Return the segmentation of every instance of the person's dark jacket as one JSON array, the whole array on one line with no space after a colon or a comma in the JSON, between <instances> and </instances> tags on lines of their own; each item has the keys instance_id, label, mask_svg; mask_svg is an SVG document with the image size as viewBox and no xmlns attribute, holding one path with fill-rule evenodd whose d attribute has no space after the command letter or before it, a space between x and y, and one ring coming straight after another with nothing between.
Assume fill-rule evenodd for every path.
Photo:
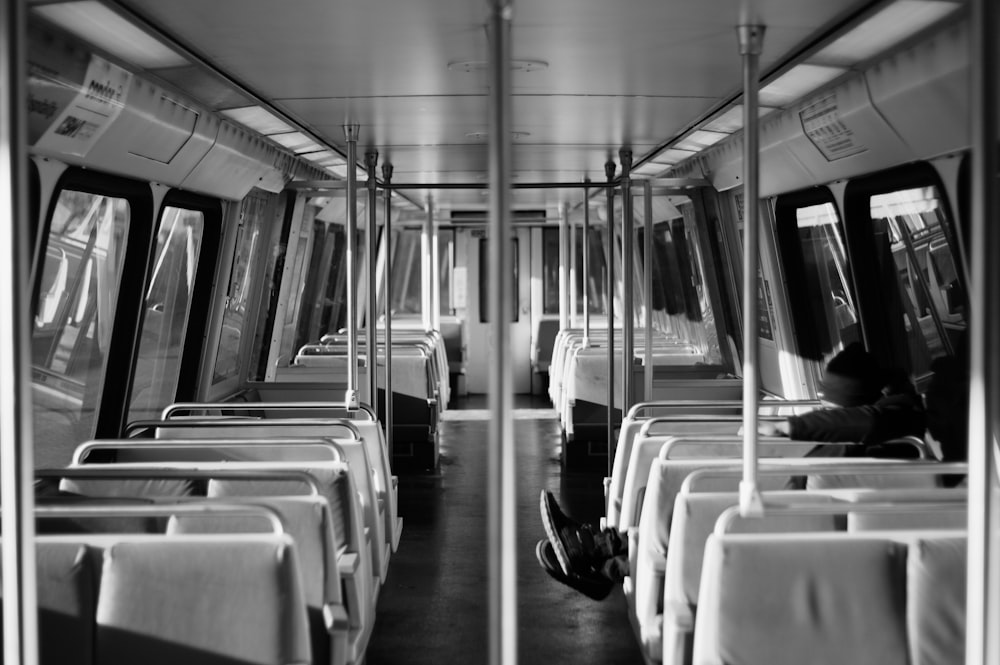
<instances>
[{"instance_id":1,"label":"person's dark jacket","mask_svg":"<svg viewBox=\"0 0 1000 665\"><path fill-rule=\"evenodd\" d=\"M911 457L914 450L889 450L878 445L886 441L906 436L912 436L922 439L925 426L924 413L919 395L915 391L907 390L884 396L872 405L823 409L788 418L789 438L804 441L819 441L833 443L859 443L864 445L848 447L844 454L851 456Z\"/></svg>"}]
</instances>

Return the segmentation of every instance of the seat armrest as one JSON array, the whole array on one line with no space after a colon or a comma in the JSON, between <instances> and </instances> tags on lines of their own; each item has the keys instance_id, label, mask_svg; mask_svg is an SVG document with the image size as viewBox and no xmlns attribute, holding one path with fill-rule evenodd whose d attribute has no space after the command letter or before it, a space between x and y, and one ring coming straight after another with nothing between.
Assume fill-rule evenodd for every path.
<instances>
[{"instance_id":1,"label":"seat armrest","mask_svg":"<svg viewBox=\"0 0 1000 665\"><path fill-rule=\"evenodd\" d=\"M343 553L338 558L338 570L342 577L353 577L357 573L359 566L359 554L351 552L353 553Z\"/></svg>"},{"instance_id":2,"label":"seat armrest","mask_svg":"<svg viewBox=\"0 0 1000 665\"><path fill-rule=\"evenodd\" d=\"M629 571L630 575L634 575L637 565L639 546L639 529L636 525L627 529L626 534L628 545Z\"/></svg>"}]
</instances>

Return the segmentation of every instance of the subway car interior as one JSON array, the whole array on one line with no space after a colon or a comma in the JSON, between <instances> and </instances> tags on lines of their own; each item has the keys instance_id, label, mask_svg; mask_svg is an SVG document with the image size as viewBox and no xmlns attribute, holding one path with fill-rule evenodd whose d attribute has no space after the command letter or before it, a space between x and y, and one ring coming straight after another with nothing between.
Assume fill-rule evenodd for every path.
<instances>
[{"instance_id":1,"label":"subway car interior","mask_svg":"<svg viewBox=\"0 0 1000 665\"><path fill-rule=\"evenodd\" d=\"M3 0L0 11L0 531L4 664L382 665L400 663L697 665L1000 664L1000 299L1000 197L997 192L1000 103L1000 5L993 0L364 0Z\"/></svg>"}]
</instances>

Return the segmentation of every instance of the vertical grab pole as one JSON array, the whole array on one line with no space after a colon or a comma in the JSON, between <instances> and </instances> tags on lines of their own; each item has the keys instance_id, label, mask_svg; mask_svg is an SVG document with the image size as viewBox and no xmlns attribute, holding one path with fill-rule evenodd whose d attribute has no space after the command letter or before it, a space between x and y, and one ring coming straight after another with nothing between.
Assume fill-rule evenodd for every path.
<instances>
[{"instance_id":1,"label":"vertical grab pole","mask_svg":"<svg viewBox=\"0 0 1000 665\"><path fill-rule=\"evenodd\" d=\"M488 497L489 645L489 665L515 665L517 661L517 588L516 481L512 410L513 390L510 356L510 325L515 297L511 276L513 268L510 220L511 162L511 46L512 0L489 0L489 61L490 65L489 168L490 183L489 196L489 274L495 296L490 302L491 331L494 341L494 351L489 379L490 412L488 468Z\"/></svg>"},{"instance_id":2,"label":"vertical grab pole","mask_svg":"<svg viewBox=\"0 0 1000 665\"><path fill-rule=\"evenodd\" d=\"M1000 656L995 627L997 619L997 586L1000 582L995 545L997 514L996 447L997 433L995 409L1000 392L998 385L998 348L994 334L1000 320L995 290L1000 282L996 257L1000 251L1000 234L996 227L1000 206L996 189L997 158L995 148L998 138L995 116L998 111L996 71L1000 65L995 38L1000 13L994 0L977 0L972 3L971 38L972 213L970 235L970 315L969 319L970 383L968 437L969 479L966 626L966 665L995 664Z\"/></svg>"},{"instance_id":3,"label":"vertical grab pole","mask_svg":"<svg viewBox=\"0 0 1000 665\"><path fill-rule=\"evenodd\" d=\"M589 289L590 271L590 220L589 187L585 186L584 193L583 251L583 319L584 332L583 337L583 348L589 347L590 327L590 306L589 297L590 293ZM589 182L589 178L585 182Z\"/></svg>"},{"instance_id":4,"label":"vertical grab pole","mask_svg":"<svg viewBox=\"0 0 1000 665\"><path fill-rule=\"evenodd\" d=\"M441 292L440 285L440 265L439 242L437 224L434 218L432 208L432 213L430 216L430 237L431 251L430 282L431 290L430 294L431 308L431 328L436 331L440 331L440 308L441 310L440 297Z\"/></svg>"},{"instance_id":5,"label":"vertical grab pole","mask_svg":"<svg viewBox=\"0 0 1000 665\"><path fill-rule=\"evenodd\" d=\"M27 201L26 100L26 2L16 0L0 5L0 129L0 311L0 501L4 507L2 524L3 634L3 662L21 665L38 665L37 601L36 585L32 432L32 399L29 374L29 298L26 294L29 274L29 215Z\"/></svg>"},{"instance_id":6,"label":"vertical grab pole","mask_svg":"<svg viewBox=\"0 0 1000 665\"><path fill-rule=\"evenodd\" d=\"M614 295L615 291L614 270L615 253L614 206L614 178L616 167L615 163L610 160L605 164L605 172L608 184L607 189L607 262L606 285L607 317L607 447L608 478L612 475L613 465L613 455L615 446L613 412L615 394L614 385Z\"/></svg>"},{"instance_id":7,"label":"vertical grab pole","mask_svg":"<svg viewBox=\"0 0 1000 665\"><path fill-rule=\"evenodd\" d=\"M559 251L559 311L560 331L568 328L569 313L568 302L568 254L567 250L568 240L568 212L565 204L560 204L559 211L560 216L558 233Z\"/></svg>"},{"instance_id":8,"label":"vertical grab pole","mask_svg":"<svg viewBox=\"0 0 1000 665\"><path fill-rule=\"evenodd\" d=\"M348 370L345 400L348 409L357 409L359 405L357 361L357 280L356 267L357 205L357 176L356 172L357 152L357 144L360 128L357 124L343 126L348 147L347 164L347 224L346 245L347 297L347 335L348 351L347 358Z\"/></svg>"},{"instance_id":9,"label":"vertical grab pole","mask_svg":"<svg viewBox=\"0 0 1000 665\"><path fill-rule=\"evenodd\" d=\"M391 466L393 457L393 439L392 432L393 420L392 397L392 324L392 265L391 222L391 199L392 193L389 187L393 172L393 165L385 162L382 166L383 181L386 187L384 194L384 231L383 235L385 248L385 291L384 300L385 322L384 326L385 362L385 404L384 425L389 459Z\"/></svg>"},{"instance_id":10,"label":"vertical grab pole","mask_svg":"<svg viewBox=\"0 0 1000 665\"><path fill-rule=\"evenodd\" d=\"M367 288L368 300L366 322L367 371L369 386L369 402L377 421L378 418L377 385L377 262L378 247L377 242L377 210L376 167L378 159L378 151L370 150L365 153L365 161L367 172L368 205L367 244Z\"/></svg>"},{"instance_id":11,"label":"vertical grab pole","mask_svg":"<svg viewBox=\"0 0 1000 665\"><path fill-rule=\"evenodd\" d=\"M425 217L421 235L421 298L422 322L425 332L433 329L432 311L433 301L431 293L432 258L431 239L433 227L433 197L429 193L426 200Z\"/></svg>"},{"instance_id":12,"label":"vertical grab pole","mask_svg":"<svg viewBox=\"0 0 1000 665\"><path fill-rule=\"evenodd\" d=\"M569 305L569 326L572 328L578 328L578 293L577 284L578 280L577 273L578 268L576 248L577 244L577 228L576 224L569 223L569 279L568 297ZM566 215L568 221L568 208L564 208L564 215Z\"/></svg>"},{"instance_id":13,"label":"vertical grab pole","mask_svg":"<svg viewBox=\"0 0 1000 665\"><path fill-rule=\"evenodd\" d=\"M652 291L653 287L652 270L653 223L652 196L652 184L648 179L643 182L644 210L644 284L645 300L644 313L645 343L644 356L645 360L644 383L644 390L645 400L649 401L653 400L653 379L654 367L653 363L652 312Z\"/></svg>"},{"instance_id":14,"label":"vertical grab pole","mask_svg":"<svg viewBox=\"0 0 1000 665\"><path fill-rule=\"evenodd\" d=\"M622 381L623 391L622 413L626 414L633 401L634 365L634 315L633 232L633 214L631 184L632 150L622 149L619 153L622 170L621 184L622 196L622 251L623 297L622 317L623 323Z\"/></svg>"},{"instance_id":15,"label":"vertical grab pole","mask_svg":"<svg viewBox=\"0 0 1000 665\"><path fill-rule=\"evenodd\" d=\"M744 143L743 149L744 203L743 292L743 341L744 351L743 374L743 478L740 484L740 510L743 515L761 514L764 508L757 483L758 342L757 335L758 303L758 272L759 178L758 75L759 58L762 48L765 26L743 25L737 27L740 51L743 61L743 109Z\"/></svg>"}]
</instances>

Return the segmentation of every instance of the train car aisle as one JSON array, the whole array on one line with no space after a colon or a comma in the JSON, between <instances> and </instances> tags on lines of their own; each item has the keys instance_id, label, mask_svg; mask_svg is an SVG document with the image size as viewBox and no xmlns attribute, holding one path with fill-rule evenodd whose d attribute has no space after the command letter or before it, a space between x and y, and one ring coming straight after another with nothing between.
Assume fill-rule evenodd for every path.
<instances>
[{"instance_id":1,"label":"train car aisle","mask_svg":"<svg viewBox=\"0 0 1000 665\"><path fill-rule=\"evenodd\" d=\"M400 476L400 512L405 521L402 539L380 597L375 629L368 650L367 665L470 663L486 663L486 448L488 411L485 397L472 397L447 412L441 427L441 473ZM562 473L558 459L559 431L555 413L542 402L518 396L515 429L520 480L518 490L519 662L526 664L627 665L643 663L626 616L624 597L618 588L605 601L595 602L553 580L536 564L534 546L545 535L538 514L538 496L543 487L554 491L570 514L582 520L595 520L603 513L599 474Z\"/></svg>"}]
</instances>

